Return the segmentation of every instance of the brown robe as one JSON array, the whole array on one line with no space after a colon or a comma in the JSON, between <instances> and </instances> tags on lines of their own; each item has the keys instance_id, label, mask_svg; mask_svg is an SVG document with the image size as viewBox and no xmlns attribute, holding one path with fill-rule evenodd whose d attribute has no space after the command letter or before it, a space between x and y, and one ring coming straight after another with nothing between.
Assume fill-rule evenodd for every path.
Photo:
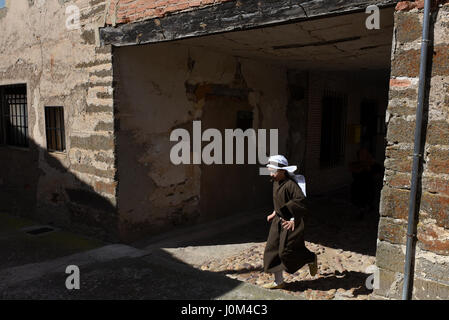
<instances>
[{"instance_id":1,"label":"brown robe","mask_svg":"<svg viewBox=\"0 0 449 320\"><path fill-rule=\"evenodd\" d=\"M274 208L276 215L272 221L264 253L264 271L271 273L283 270L291 274L294 273L306 264L313 262L315 258L315 254L307 249L304 242L304 222L303 218L306 212L306 208L303 202L305 197L301 189L296 182L289 178L279 182L274 182L273 187L273 198ZM295 218L295 227L294 231L283 229L280 217L286 220L290 220L291 216Z\"/></svg>"}]
</instances>

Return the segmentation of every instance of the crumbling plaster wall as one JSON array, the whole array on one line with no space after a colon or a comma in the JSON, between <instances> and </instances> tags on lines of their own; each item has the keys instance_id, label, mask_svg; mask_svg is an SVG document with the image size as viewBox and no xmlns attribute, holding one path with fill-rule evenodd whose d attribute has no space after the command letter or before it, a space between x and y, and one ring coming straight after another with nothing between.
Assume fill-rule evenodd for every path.
<instances>
[{"instance_id":1,"label":"crumbling plaster wall","mask_svg":"<svg viewBox=\"0 0 449 320\"><path fill-rule=\"evenodd\" d=\"M271 206L271 184L267 176L258 176L258 165L215 165L195 164L174 166L170 160L170 149L176 143L169 141L171 131L177 128L185 128L192 134L192 121L202 120L202 131L208 128L235 129L237 110L250 110L254 112L254 128L279 129L279 152L285 152L288 133L288 124L286 120L286 109L288 102L287 71L283 68L274 67L264 63L242 59L198 48L191 48L175 43L134 47L125 47L114 50L115 63L117 114L120 129L118 133L119 209L121 224L121 233L125 238L158 231L180 224L187 224L234 214L266 205Z\"/></svg>"},{"instance_id":2,"label":"crumbling plaster wall","mask_svg":"<svg viewBox=\"0 0 449 320\"><path fill-rule=\"evenodd\" d=\"M15 213L31 216L44 222L70 227L102 237L112 238L116 237L114 144L112 86L112 62L111 47L97 48L98 38L95 31L104 21L105 1L92 0L64 1L53 0L39 1L16 0L7 2L7 7L0 19L0 85L27 83L29 148L0 147L2 209ZM66 140L66 151L62 153L48 153L46 146L44 106L64 106ZM72 30L66 27L68 5L76 5L80 10L80 26Z\"/></svg>"}]
</instances>

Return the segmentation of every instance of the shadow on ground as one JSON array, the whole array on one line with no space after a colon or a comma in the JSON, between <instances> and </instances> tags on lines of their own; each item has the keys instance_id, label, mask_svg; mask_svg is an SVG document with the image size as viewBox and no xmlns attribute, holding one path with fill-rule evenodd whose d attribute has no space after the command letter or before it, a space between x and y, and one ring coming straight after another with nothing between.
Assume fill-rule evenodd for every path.
<instances>
[{"instance_id":1,"label":"shadow on ground","mask_svg":"<svg viewBox=\"0 0 449 320\"><path fill-rule=\"evenodd\" d=\"M274 292L266 290L231 279L220 274L198 270L182 262L161 250L157 250L141 258L123 258L101 263L95 263L80 269L81 279L79 290L66 290L65 283L67 276L62 269L40 278L22 282L10 286L0 292L0 298L5 299L94 299L138 299L163 300L167 299L186 300L232 299L253 299L257 300L270 299L294 299L290 295L280 292Z\"/></svg>"},{"instance_id":2,"label":"shadow on ground","mask_svg":"<svg viewBox=\"0 0 449 320\"><path fill-rule=\"evenodd\" d=\"M358 272L352 271L346 271L341 273L325 275L321 278L310 280L298 281L287 283L285 290L293 292L302 292L308 290L313 290L326 291L334 289L340 289L349 290L353 288L358 288L353 292L354 297L355 297L361 294L368 294L372 293L372 290L368 290L364 285L360 285L365 283L367 276L365 273Z\"/></svg>"}]
</instances>

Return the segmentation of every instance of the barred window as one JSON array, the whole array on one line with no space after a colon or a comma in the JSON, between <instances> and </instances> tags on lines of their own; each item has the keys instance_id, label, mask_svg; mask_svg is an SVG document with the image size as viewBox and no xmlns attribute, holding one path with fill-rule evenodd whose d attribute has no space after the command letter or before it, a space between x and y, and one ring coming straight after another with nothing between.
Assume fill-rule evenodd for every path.
<instances>
[{"instance_id":1,"label":"barred window","mask_svg":"<svg viewBox=\"0 0 449 320\"><path fill-rule=\"evenodd\" d=\"M57 151L61 152L65 151L65 139L64 116L64 111L63 107L45 107L45 120L46 128L47 150L50 151Z\"/></svg>"},{"instance_id":2,"label":"barred window","mask_svg":"<svg viewBox=\"0 0 449 320\"><path fill-rule=\"evenodd\" d=\"M21 84L17 85L0 86L0 144L4 144L21 147L28 147L28 125L27 102L26 85Z\"/></svg>"},{"instance_id":3,"label":"barred window","mask_svg":"<svg viewBox=\"0 0 449 320\"><path fill-rule=\"evenodd\" d=\"M344 161L345 149L345 133L347 113L347 95L337 93L328 91L324 95L322 105L321 143L320 162L322 167L333 167L339 165Z\"/></svg>"}]
</instances>

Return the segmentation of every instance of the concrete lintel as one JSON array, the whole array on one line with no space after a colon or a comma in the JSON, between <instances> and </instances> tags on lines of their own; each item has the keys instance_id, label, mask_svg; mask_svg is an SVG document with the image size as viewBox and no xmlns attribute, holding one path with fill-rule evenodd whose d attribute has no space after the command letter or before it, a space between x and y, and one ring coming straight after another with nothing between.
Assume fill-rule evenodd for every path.
<instances>
[{"instance_id":1,"label":"concrete lintel","mask_svg":"<svg viewBox=\"0 0 449 320\"><path fill-rule=\"evenodd\" d=\"M396 4L399 0L350 0L346 1L332 0L318 0L302 1L280 0L273 1L245 0L223 3L203 8L168 15L164 17L146 20L139 22L123 24L115 27L111 26L100 28L101 45L125 46L161 42L234 31L251 29L301 21L309 19L363 11L370 5L376 5L380 8L390 7Z\"/></svg>"}]
</instances>

